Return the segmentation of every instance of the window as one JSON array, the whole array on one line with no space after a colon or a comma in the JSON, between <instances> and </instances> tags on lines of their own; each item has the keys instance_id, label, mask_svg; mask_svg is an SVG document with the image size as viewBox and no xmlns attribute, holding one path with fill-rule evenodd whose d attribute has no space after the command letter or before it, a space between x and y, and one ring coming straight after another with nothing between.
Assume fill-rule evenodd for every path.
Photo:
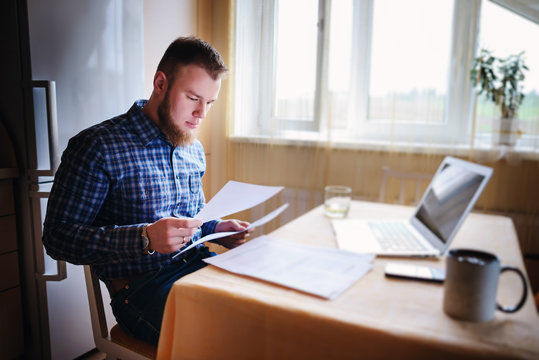
<instances>
[{"instance_id":1,"label":"window","mask_svg":"<svg viewBox=\"0 0 539 360\"><path fill-rule=\"evenodd\" d=\"M523 58L529 69L525 74L526 78L523 83L525 96L518 112L521 135L519 140L520 146L530 146L537 142L537 135L539 135L539 47L533 39L539 39L539 25L488 1L482 4L478 48L484 48L494 52L495 57L504 58L524 52ZM500 109L491 102L482 97L478 97L476 108L476 126L477 136L485 142L490 142L490 135L492 134L494 121L500 117Z\"/></svg>"},{"instance_id":2,"label":"window","mask_svg":"<svg viewBox=\"0 0 539 360\"><path fill-rule=\"evenodd\" d=\"M312 0L296 0L294 1L281 1L278 6L276 22L277 26L275 47L276 51L275 58L275 82L274 117L284 120L312 121L314 117L314 101L316 85L316 63L312 61L306 61L306 59L316 59L317 53L317 8ZM298 18L302 20L298 27Z\"/></svg>"},{"instance_id":3,"label":"window","mask_svg":"<svg viewBox=\"0 0 539 360\"><path fill-rule=\"evenodd\" d=\"M402 122L443 123L446 103L447 78L449 67L451 35L452 1L405 1L377 0L374 5L369 93L368 120L381 121L392 118ZM398 31L386 31L391 28L398 29Z\"/></svg>"},{"instance_id":4,"label":"window","mask_svg":"<svg viewBox=\"0 0 539 360\"><path fill-rule=\"evenodd\" d=\"M487 25L494 7L537 30L537 25L489 2L483 2L484 15L479 1L431 0L262 0L258 1L236 0L235 110L233 136L326 140L337 142L388 142L463 145L470 144L475 133L472 128L475 96L469 78L481 25L481 41L492 38L493 47L500 47L499 38L493 31L500 27ZM521 36L523 46L531 47L532 36ZM537 101L533 94L525 99L536 104L534 110L537 115ZM491 131L487 125L480 125L483 132ZM525 30L515 27L516 35ZM538 123L537 116L531 122Z\"/></svg>"}]
</instances>

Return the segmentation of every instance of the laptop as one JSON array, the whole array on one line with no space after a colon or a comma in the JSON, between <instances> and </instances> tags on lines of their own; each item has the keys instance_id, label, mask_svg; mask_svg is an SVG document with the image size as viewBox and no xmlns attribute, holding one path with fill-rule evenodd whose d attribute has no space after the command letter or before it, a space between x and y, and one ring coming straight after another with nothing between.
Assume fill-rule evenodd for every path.
<instances>
[{"instance_id":1,"label":"laptop","mask_svg":"<svg viewBox=\"0 0 539 360\"><path fill-rule=\"evenodd\" d=\"M468 214L471 210L490 179L493 172L492 168L448 156L443 160L431 181L413 215L409 220L367 219L356 219L350 218L339 220L332 220L334 230L339 248L362 253L371 253L381 256L440 256L444 254Z\"/></svg>"}]
</instances>

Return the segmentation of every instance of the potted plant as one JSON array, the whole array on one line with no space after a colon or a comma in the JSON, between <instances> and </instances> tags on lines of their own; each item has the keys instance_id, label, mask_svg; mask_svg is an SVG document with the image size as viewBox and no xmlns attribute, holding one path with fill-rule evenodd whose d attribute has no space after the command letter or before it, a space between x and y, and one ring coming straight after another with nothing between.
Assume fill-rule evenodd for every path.
<instances>
[{"instance_id":1,"label":"potted plant","mask_svg":"<svg viewBox=\"0 0 539 360\"><path fill-rule=\"evenodd\" d=\"M486 98L490 100L500 107L501 113L501 118L495 123L494 130L499 136L495 140L498 144L509 145L514 145L519 131L518 126L518 110L524 97L523 91L521 83L525 78L524 71L528 69L522 58L523 52L516 55L510 55L505 59L494 57L490 51L482 49L480 55L475 59L471 72L471 79L474 87L478 88L478 95L485 94Z\"/></svg>"}]
</instances>

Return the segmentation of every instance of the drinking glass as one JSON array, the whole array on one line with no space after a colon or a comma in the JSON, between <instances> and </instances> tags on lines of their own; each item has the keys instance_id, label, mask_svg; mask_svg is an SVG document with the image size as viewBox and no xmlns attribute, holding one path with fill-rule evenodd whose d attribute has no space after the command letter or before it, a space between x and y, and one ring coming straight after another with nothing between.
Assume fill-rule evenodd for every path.
<instances>
[{"instance_id":1,"label":"drinking glass","mask_svg":"<svg viewBox=\"0 0 539 360\"><path fill-rule=\"evenodd\" d=\"M349 211L351 199L351 194L352 190L349 186L334 185L330 185L325 187L325 200L324 207L326 216L330 218L342 218L346 217Z\"/></svg>"}]
</instances>

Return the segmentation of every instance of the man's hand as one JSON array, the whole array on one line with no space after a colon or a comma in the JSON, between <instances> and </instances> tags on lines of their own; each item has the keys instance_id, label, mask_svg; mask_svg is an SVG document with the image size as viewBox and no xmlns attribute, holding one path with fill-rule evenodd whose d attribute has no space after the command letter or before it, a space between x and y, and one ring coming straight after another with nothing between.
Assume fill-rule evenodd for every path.
<instances>
[{"instance_id":1,"label":"man's hand","mask_svg":"<svg viewBox=\"0 0 539 360\"><path fill-rule=\"evenodd\" d=\"M171 253L183 247L202 224L202 221L190 218L182 219L170 217L159 219L159 220L147 226L147 232L150 242L149 248L163 254Z\"/></svg>"},{"instance_id":2,"label":"man's hand","mask_svg":"<svg viewBox=\"0 0 539 360\"><path fill-rule=\"evenodd\" d=\"M236 247L246 242L246 240L249 236L253 229L249 229L240 233L217 239L214 241L229 249ZM226 232L241 231L246 229L250 224L247 222L236 220L224 220L217 223L215 228L215 232Z\"/></svg>"}]
</instances>

